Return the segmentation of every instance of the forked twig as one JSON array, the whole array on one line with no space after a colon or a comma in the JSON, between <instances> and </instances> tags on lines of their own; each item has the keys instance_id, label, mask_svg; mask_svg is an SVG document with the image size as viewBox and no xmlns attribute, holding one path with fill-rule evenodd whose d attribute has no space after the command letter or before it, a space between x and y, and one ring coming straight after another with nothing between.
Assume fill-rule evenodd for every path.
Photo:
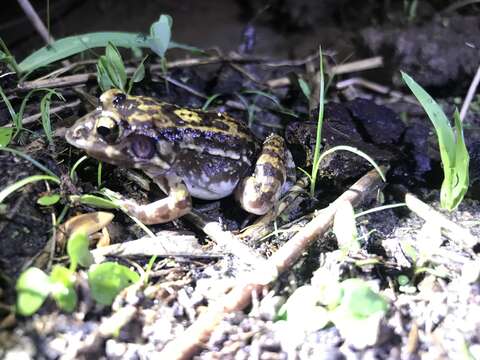
<instances>
[{"instance_id":1,"label":"forked twig","mask_svg":"<svg viewBox=\"0 0 480 360\"><path fill-rule=\"evenodd\" d=\"M241 310L249 304L254 293L260 296L262 292L268 290L268 284L274 281L278 275L286 270L299 259L301 255L312 243L326 232L331 225L339 203L347 201L357 206L366 196L379 188L382 180L376 171L372 170L359 180L328 207L320 212L300 231L272 256L266 262L272 271L266 273L264 267L254 272L246 273L237 283L230 292L225 295L217 302L211 304L185 332L165 346L159 357L167 359L187 359L200 349L211 334L216 326L224 317L228 313Z\"/></svg>"}]
</instances>

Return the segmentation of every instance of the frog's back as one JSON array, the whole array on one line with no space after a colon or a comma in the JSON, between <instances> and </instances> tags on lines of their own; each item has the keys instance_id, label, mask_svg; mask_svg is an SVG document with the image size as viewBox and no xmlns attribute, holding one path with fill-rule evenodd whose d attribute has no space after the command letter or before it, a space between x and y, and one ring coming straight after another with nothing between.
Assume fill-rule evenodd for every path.
<instances>
[{"instance_id":1,"label":"frog's back","mask_svg":"<svg viewBox=\"0 0 480 360\"><path fill-rule=\"evenodd\" d=\"M201 152L236 159L240 157L245 159L255 157L259 150L259 143L246 125L225 113L206 111L181 107L176 105L158 101L152 98L140 97L128 97L122 105L121 110L125 118L129 119L130 125L139 128L154 128L160 140L164 139L185 148L195 149Z\"/></svg>"}]
</instances>

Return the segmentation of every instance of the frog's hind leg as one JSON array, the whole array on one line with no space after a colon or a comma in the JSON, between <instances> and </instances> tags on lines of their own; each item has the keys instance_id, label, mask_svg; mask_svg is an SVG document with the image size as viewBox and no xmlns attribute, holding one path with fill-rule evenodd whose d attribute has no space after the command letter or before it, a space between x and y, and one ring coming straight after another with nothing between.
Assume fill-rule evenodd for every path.
<instances>
[{"instance_id":1,"label":"frog's hind leg","mask_svg":"<svg viewBox=\"0 0 480 360\"><path fill-rule=\"evenodd\" d=\"M264 141L262 151L256 163L253 175L243 179L236 189L235 196L245 210L253 214L262 215L266 213L278 200L283 191L287 176L287 166L289 165L288 156L289 151L286 148L284 139L280 135L272 134Z\"/></svg>"},{"instance_id":2,"label":"frog's hind leg","mask_svg":"<svg viewBox=\"0 0 480 360\"><path fill-rule=\"evenodd\" d=\"M190 212L191 208L191 198L186 186L181 179L176 176L162 176L154 177L147 172L165 193L168 194L166 198L147 204L141 205L132 200L123 200L119 203L131 214L145 224L153 224L169 222L182 216Z\"/></svg>"}]
</instances>

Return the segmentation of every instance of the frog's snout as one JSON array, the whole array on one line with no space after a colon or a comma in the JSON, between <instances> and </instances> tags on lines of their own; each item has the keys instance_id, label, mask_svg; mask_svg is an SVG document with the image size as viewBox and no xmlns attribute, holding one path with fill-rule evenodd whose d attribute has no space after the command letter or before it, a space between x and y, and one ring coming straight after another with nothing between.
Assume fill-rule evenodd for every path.
<instances>
[{"instance_id":1,"label":"frog's snout","mask_svg":"<svg viewBox=\"0 0 480 360\"><path fill-rule=\"evenodd\" d=\"M78 124L74 124L71 128L68 129L65 135L66 141L72 145L74 146L78 146L79 141L80 141L87 138L88 134L88 130L83 126L79 126Z\"/></svg>"},{"instance_id":2,"label":"frog's snout","mask_svg":"<svg viewBox=\"0 0 480 360\"><path fill-rule=\"evenodd\" d=\"M83 148L88 140L93 130L94 119L89 113L87 115L77 120L74 125L67 130L65 134L65 138L68 143L76 147Z\"/></svg>"}]
</instances>

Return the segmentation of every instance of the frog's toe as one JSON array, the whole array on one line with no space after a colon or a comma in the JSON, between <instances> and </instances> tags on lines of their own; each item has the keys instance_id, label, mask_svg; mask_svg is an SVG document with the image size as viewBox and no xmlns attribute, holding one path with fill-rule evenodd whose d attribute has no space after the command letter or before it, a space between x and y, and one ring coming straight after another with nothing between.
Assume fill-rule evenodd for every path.
<instances>
[{"instance_id":1,"label":"frog's toe","mask_svg":"<svg viewBox=\"0 0 480 360\"><path fill-rule=\"evenodd\" d=\"M236 191L236 197L243 209L250 213L258 215L262 215L268 212L278 200L280 196L280 189L283 184L279 181L274 181L267 185L259 182L253 177L248 177L239 185Z\"/></svg>"}]
</instances>

